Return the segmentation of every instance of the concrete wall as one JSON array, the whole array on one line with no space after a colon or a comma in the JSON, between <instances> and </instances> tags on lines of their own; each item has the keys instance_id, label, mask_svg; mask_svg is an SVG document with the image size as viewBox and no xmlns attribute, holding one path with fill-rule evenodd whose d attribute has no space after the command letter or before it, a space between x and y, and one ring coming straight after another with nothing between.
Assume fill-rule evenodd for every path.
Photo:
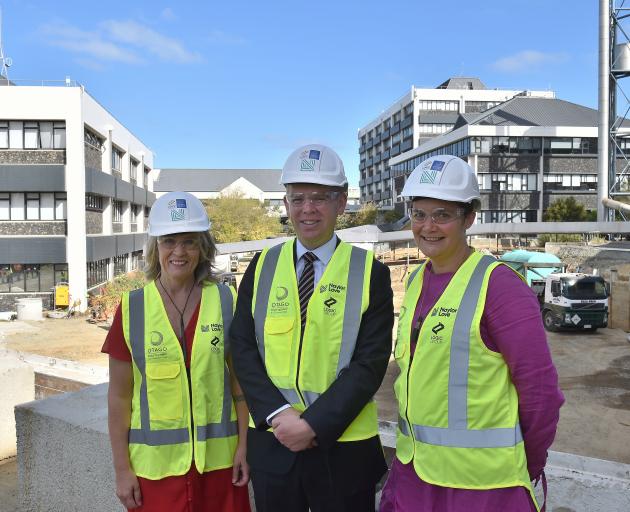
<instances>
[{"instance_id":1,"label":"concrete wall","mask_svg":"<svg viewBox=\"0 0 630 512\"><path fill-rule=\"evenodd\" d=\"M77 392L54 396L47 399L18 406L15 411L17 428L18 464L20 503L24 512L45 510L49 512L81 510L115 511L123 510L114 493L114 476L107 432L107 417L106 404L107 384L99 384ZM630 508L630 465L623 464L550 451L547 469L549 488L547 511L588 511L627 512ZM395 442L395 423L382 421L379 425L384 446L391 448Z\"/></svg>"},{"instance_id":2,"label":"concrete wall","mask_svg":"<svg viewBox=\"0 0 630 512\"><path fill-rule=\"evenodd\" d=\"M48 221L41 221L0 221L0 235L36 236L55 235L64 236L66 233L66 220Z\"/></svg>"},{"instance_id":3,"label":"concrete wall","mask_svg":"<svg viewBox=\"0 0 630 512\"><path fill-rule=\"evenodd\" d=\"M14 406L34 399L34 373L32 368L15 357L5 355L0 360L0 403L0 461L16 455L16 426L14 414Z\"/></svg>"}]
</instances>

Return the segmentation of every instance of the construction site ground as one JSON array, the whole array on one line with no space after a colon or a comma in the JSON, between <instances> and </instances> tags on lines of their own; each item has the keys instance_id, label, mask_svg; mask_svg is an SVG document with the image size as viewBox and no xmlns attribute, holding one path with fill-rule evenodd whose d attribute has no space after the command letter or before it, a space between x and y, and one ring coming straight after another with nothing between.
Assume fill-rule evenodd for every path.
<instances>
[{"instance_id":1,"label":"construction site ground","mask_svg":"<svg viewBox=\"0 0 630 512\"><path fill-rule=\"evenodd\" d=\"M553 450L630 464L630 351L630 339L628 333L619 329L601 329L594 333L576 332L548 333L548 339L566 402L561 411L560 423ZM0 350L5 349L101 367L107 367L107 355L99 353L108 328L107 323L89 324L85 315L67 319L46 319L40 322L0 322ZM17 511L17 462L12 459L0 463L0 511ZM382 386L377 395L379 418L392 421L397 420L397 407L393 392L393 383L398 373L396 363L392 360ZM395 291L396 310L401 300L403 268L392 268L392 284Z\"/></svg>"}]
</instances>

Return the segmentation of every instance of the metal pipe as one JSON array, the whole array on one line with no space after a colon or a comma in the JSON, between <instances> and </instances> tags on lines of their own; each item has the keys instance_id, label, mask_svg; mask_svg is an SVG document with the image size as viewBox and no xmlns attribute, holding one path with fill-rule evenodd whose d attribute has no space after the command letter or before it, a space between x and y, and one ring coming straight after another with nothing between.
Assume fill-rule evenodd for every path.
<instances>
[{"instance_id":1,"label":"metal pipe","mask_svg":"<svg viewBox=\"0 0 630 512\"><path fill-rule=\"evenodd\" d=\"M602 201L606 207L613 209L630 213L630 204L625 203L610 199L611 198L603 198Z\"/></svg>"},{"instance_id":2,"label":"metal pipe","mask_svg":"<svg viewBox=\"0 0 630 512\"><path fill-rule=\"evenodd\" d=\"M597 220L600 222L608 220L606 207L603 200L609 197L609 134L610 130L609 121L610 77L610 4L611 0L600 0L599 25L599 78L598 101L599 106L598 133L598 183Z\"/></svg>"}]
</instances>

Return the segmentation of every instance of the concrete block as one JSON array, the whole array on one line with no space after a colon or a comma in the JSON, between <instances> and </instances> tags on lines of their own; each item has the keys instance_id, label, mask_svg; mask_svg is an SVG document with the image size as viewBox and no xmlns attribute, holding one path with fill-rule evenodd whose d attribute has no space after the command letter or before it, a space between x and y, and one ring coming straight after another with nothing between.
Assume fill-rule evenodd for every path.
<instances>
[{"instance_id":1,"label":"concrete block","mask_svg":"<svg viewBox=\"0 0 630 512\"><path fill-rule=\"evenodd\" d=\"M16 426L14 412L14 407L19 404L34 400L34 373L31 367L18 359L4 353L0 360L0 401L0 461L16 455Z\"/></svg>"},{"instance_id":2,"label":"concrete block","mask_svg":"<svg viewBox=\"0 0 630 512\"><path fill-rule=\"evenodd\" d=\"M77 392L54 396L47 399L18 406L15 411L17 431L19 494L21 509L25 512L41 511L58 512L91 510L104 511L119 511L123 509L115 495L114 476L107 427L107 384L99 384Z\"/></svg>"}]
</instances>

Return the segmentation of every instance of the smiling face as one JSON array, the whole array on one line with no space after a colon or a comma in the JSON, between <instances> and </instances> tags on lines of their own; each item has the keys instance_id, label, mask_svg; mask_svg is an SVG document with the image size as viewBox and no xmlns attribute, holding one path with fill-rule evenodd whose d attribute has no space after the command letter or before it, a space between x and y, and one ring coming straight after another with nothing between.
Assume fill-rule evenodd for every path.
<instances>
[{"instance_id":1,"label":"smiling face","mask_svg":"<svg viewBox=\"0 0 630 512\"><path fill-rule=\"evenodd\" d=\"M474 222L475 215L473 211L465 215L457 216L457 210L461 207L459 203L427 198L413 200L413 209L418 209L427 213L427 218L422 222L412 219L411 228L417 245L423 254L432 260L434 269L444 269L449 272L452 267L457 268L467 256L469 252L466 237L466 231ZM454 220L443 224L436 224L431 217L431 213L439 209L443 209L453 214Z\"/></svg>"},{"instance_id":2,"label":"smiling face","mask_svg":"<svg viewBox=\"0 0 630 512\"><path fill-rule=\"evenodd\" d=\"M197 233L178 233L180 234L165 235L158 238L158 256L162 274L171 280L182 282L194 279L194 273L200 259L199 236Z\"/></svg>"},{"instance_id":3,"label":"smiling face","mask_svg":"<svg viewBox=\"0 0 630 512\"><path fill-rule=\"evenodd\" d=\"M289 184L287 188L287 195L284 200L285 206L299 241L308 249L315 249L330 240L334 232L337 216L344 212L348 195L344 192L340 192L337 188L313 184ZM299 198L302 198L301 205Z\"/></svg>"}]
</instances>

